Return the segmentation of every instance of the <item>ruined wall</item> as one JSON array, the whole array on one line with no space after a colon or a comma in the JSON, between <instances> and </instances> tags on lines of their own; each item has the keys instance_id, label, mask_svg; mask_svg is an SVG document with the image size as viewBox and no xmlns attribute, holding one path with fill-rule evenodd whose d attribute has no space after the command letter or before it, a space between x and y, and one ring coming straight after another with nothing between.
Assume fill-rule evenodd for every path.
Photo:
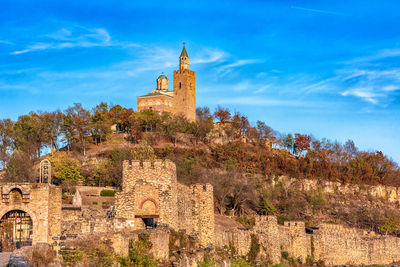
<instances>
[{"instance_id":1,"label":"ruined wall","mask_svg":"<svg viewBox=\"0 0 400 267\"><path fill-rule=\"evenodd\" d=\"M178 184L178 221L179 229L185 230L187 234L197 234L199 237L200 243L205 246L214 243L214 213L213 190L212 184L196 184L189 187Z\"/></svg>"},{"instance_id":2,"label":"ruined wall","mask_svg":"<svg viewBox=\"0 0 400 267\"><path fill-rule=\"evenodd\" d=\"M321 224L318 231L314 231L313 237L314 257L317 260L323 260L327 264L341 265L348 264L366 265L381 264L389 264L400 260L400 238L392 236L383 236L356 229L346 228L340 225L325 224Z\"/></svg>"},{"instance_id":3,"label":"ruined wall","mask_svg":"<svg viewBox=\"0 0 400 267\"><path fill-rule=\"evenodd\" d=\"M288 252L290 256L299 259L304 262L307 257L311 257L317 261L321 260L328 265L374 265L389 264L395 262L400 261L400 238L392 236L384 236L352 228L346 228L340 225L328 224L321 224L317 230L313 230L313 234L306 234L304 222L295 221L287 222L282 226L277 224L276 216L261 216L256 218L256 223L253 229L237 229L229 231L216 231L216 244L230 246L234 246L239 255L246 255L250 249L251 243L251 234L256 234L259 240L261 247L260 256L268 258L274 263L279 263L282 251Z\"/></svg>"},{"instance_id":4,"label":"ruined wall","mask_svg":"<svg viewBox=\"0 0 400 267\"><path fill-rule=\"evenodd\" d=\"M14 210L21 210L27 213L31 217L33 225L32 242L34 244L40 242L52 243L53 238L56 239L60 236L61 212L61 190L53 185L32 183L3 183L1 187L2 200L0 204L0 218L4 216L7 212Z\"/></svg>"}]
</instances>

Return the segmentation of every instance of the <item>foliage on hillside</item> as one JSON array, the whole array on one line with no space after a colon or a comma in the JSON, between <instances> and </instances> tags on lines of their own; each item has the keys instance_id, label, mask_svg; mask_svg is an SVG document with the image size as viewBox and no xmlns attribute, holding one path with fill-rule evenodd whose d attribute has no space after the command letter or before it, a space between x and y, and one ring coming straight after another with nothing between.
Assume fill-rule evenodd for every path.
<instances>
[{"instance_id":1,"label":"foliage on hillside","mask_svg":"<svg viewBox=\"0 0 400 267\"><path fill-rule=\"evenodd\" d=\"M214 186L214 192L216 209L222 214L232 212L244 216L248 213L255 212L262 214L277 214L283 219L301 219L310 220L318 215L321 210L325 209L328 201L321 192L315 192L309 195L294 191L287 191L269 187L268 181L282 175L303 179L327 180L345 183L394 185L400 187L400 173L399 166L379 151L369 152L359 151L352 140L342 144L324 139L318 140L309 135L297 133L293 134L281 134L270 127L264 122L258 120L256 125L251 125L245 116L239 113L231 114L227 108L218 107L212 115L208 108L197 108L197 121L191 122L180 116L174 117L167 113L159 114L152 111L137 112L117 105L109 108L106 103L101 103L90 111L77 104L62 112L32 112L27 115L20 116L16 122L6 119L0 120L0 160L6 169L7 179L17 181L32 181L38 178L33 175L32 168L44 152L51 152L50 159L54 167L54 182L65 186L80 179L85 185L100 186L121 186L122 161L129 159L142 159L167 158L176 163L178 180L182 183L209 182ZM382 232L393 232L398 225L397 216L390 216L390 212L377 214L372 221L374 230ZM112 124L115 131L122 133L125 137L124 146L108 145L113 139ZM302 214L298 211L302 209L307 211Z\"/></svg>"}]
</instances>

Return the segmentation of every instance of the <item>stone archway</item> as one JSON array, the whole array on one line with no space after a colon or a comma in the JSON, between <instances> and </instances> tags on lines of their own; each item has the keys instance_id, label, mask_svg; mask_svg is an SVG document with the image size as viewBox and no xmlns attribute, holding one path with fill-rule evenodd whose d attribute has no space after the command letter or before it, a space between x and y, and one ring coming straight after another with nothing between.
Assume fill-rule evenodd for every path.
<instances>
[{"instance_id":1,"label":"stone archway","mask_svg":"<svg viewBox=\"0 0 400 267\"><path fill-rule=\"evenodd\" d=\"M11 210L4 214L0 221L0 231L1 251L8 251L25 246L32 245L33 229L33 224L32 219L26 211L20 210Z\"/></svg>"}]
</instances>

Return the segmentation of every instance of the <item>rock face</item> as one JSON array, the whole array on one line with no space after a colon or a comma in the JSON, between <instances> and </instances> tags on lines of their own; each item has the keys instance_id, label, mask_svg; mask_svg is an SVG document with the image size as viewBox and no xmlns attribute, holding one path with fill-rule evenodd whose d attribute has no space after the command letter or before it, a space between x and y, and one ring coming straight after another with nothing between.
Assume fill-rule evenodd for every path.
<instances>
[{"instance_id":1,"label":"rock face","mask_svg":"<svg viewBox=\"0 0 400 267\"><path fill-rule=\"evenodd\" d=\"M379 185L375 186L368 185L344 184L337 182L322 181L306 179L301 179L289 178L285 176L281 176L278 180L272 180L273 185L279 182L289 185L290 184L296 184L298 190L309 191L316 190L320 188L324 193L335 194L346 194L348 195L353 194L359 196L371 197L374 198L383 199L391 203L400 203L400 188L396 187Z\"/></svg>"}]
</instances>

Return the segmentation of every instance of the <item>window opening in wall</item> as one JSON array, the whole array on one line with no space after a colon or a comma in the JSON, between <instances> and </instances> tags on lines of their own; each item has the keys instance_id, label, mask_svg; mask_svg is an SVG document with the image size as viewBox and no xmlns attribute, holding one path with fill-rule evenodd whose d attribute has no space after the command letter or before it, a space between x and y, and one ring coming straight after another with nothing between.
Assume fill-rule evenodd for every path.
<instances>
[{"instance_id":1,"label":"window opening in wall","mask_svg":"<svg viewBox=\"0 0 400 267\"><path fill-rule=\"evenodd\" d=\"M181 88L181 83L179 83L179 88Z\"/></svg>"}]
</instances>

